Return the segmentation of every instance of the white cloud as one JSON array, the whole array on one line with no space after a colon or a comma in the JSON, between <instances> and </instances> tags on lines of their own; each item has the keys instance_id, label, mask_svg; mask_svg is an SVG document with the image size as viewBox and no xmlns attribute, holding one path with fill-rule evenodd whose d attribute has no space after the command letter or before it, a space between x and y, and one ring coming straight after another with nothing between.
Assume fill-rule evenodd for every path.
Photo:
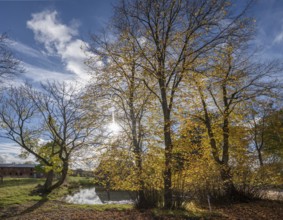
<instances>
[{"instance_id":1,"label":"white cloud","mask_svg":"<svg viewBox=\"0 0 283 220\"><path fill-rule=\"evenodd\" d=\"M3 139L1 140L2 142L0 148L0 155L5 161L5 163L22 163L26 161L35 161L34 157L30 155L27 159L20 158L19 156L21 152L21 147L15 144L16 143L8 142L4 142L3 144Z\"/></svg>"},{"instance_id":2,"label":"white cloud","mask_svg":"<svg viewBox=\"0 0 283 220\"><path fill-rule=\"evenodd\" d=\"M67 70L71 71L77 74L82 78L84 79L88 79L89 78L89 74L88 76L84 63L84 61L87 57L86 53L84 52L85 50L85 42L84 42L81 40L77 39L69 43L65 50L63 51L65 52L61 54L63 60L66 60L66 66Z\"/></svg>"},{"instance_id":3,"label":"white cloud","mask_svg":"<svg viewBox=\"0 0 283 220\"><path fill-rule=\"evenodd\" d=\"M26 82L33 84L34 83L35 85L42 82L51 81L66 82L71 84L75 83L79 83L78 78L74 75L68 73L56 71L54 71L43 68L24 62L22 62L22 65L25 71L18 77L16 77L12 80L6 80L5 83L8 86L18 86L22 85Z\"/></svg>"},{"instance_id":4,"label":"white cloud","mask_svg":"<svg viewBox=\"0 0 283 220\"><path fill-rule=\"evenodd\" d=\"M8 40L9 42L8 44L10 48L18 52L26 55L31 57L38 58L42 57L42 53L39 52L39 51L32 48L24 44L23 44L20 42L12 40Z\"/></svg>"},{"instance_id":5,"label":"white cloud","mask_svg":"<svg viewBox=\"0 0 283 220\"><path fill-rule=\"evenodd\" d=\"M277 34L274 40L275 43L279 43L282 42L283 38L283 31L281 31L281 32Z\"/></svg>"},{"instance_id":6,"label":"white cloud","mask_svg":"<svg viewBox=\"0 0 283 220\"><path fill-rule=\"evenodd\" d=\"M33 31L35 35L35 39L39 42L44 44L46 48L50 53L53 52L53 49L60 49L58 50L64 49L65 45L71 40L73 36L77 34L77 30L70 28L65 25L61 24L60 23L57 19L57 14L59 14L55 11L52 12L48 11L42 11L44 12L36 13L32 14L32 19L27 22L27 27L33 30Z\"/></svg>"},{"instance_id":7,"label":"white cloud","mask_svg":"<svg viewBox=\"0 0 283 220\"><path fill-rule=\"evenodd\" d=\"M26 63L24 63L25 70L26 70L25 77L31 79L36 82L40 82L49 80L51 81L56 79L58 81L66 81L71 80L69 81L75 80L74 76L65 73L54 71L49 70L45 69Z\"/></svg>"},{"instance_id":8,"label":"white cloud","mask_svg":"<svg viewBox=\"0 0 283 220\"><path fill-rule=\"evenodd\" d=\"M61 23L58 19L58 13L55 11L43 11L43 12L32 14L32 19L27 22L27 27L31 29L34 33L36 41L43 44L49 55L56 56L60 57L65 66L66 70L70 71L75 74L81 79L88 80L89 77L85 69L84 62L87 57L87 53L82 50L87 44L83 41L75 37L77 36L78 32L78 24L75 22L68 26Z\"/></svg>"}]
</instances>

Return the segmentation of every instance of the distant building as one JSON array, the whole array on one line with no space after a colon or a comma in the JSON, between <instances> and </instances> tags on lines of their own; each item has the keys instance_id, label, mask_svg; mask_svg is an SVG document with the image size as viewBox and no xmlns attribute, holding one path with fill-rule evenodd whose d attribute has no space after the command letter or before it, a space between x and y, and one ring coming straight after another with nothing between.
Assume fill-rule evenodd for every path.
<instances>
[{"instance_id":1,"label":"distant building","mask_svg":"<svg viewBox=\"0 0 283 220\"><path fill-rule=\"evenodd\" d=\"M5 177L11 177L24 178L28 178L26 177L32 178L39 177L36 171L35 170L35 164L0 164L0 176Z\"/></svg>"}]
</instances>

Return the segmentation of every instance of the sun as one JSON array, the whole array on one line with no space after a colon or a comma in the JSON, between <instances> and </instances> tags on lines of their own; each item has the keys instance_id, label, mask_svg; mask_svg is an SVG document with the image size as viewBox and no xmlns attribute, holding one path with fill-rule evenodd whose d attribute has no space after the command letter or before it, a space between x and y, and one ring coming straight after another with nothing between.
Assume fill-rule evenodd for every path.
<instances>
[{"instance_id":1,"label":"sun","mask_svg":"<svg viewBox=\"0 0 283 220\"><path fill-rule=\"evenodd\" d=\"M111 133L115 135L118 134L121 129L121 127L116 123L114 111L113 109L112 114L112 123L109 124L108 127Z\"/></svg>"},{"instance_id":2,"label":"sun","mask_svg":"<svg viewBox=\"0 0 283 220\"><path fill-rule=\"evenodd\" d=\"M110 129L111 133L117 134L120 130L120 127L117 123L113 122L109 125L109 131Z\"/></svg>"}]
</instances>

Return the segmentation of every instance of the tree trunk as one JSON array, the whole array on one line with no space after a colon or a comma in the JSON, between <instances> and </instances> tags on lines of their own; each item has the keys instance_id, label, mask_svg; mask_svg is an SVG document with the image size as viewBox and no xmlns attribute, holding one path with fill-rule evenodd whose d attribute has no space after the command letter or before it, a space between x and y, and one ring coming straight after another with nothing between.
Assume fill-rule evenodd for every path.
<instances>
[{"instance_id":1,"label":"tree trunk","mask_svg":"<svg viewBox=\"0 0 283 220\"><path fill-rule=\"evenodd\" d=\"M134 100L135 82L135 65L133 65L132 70L132 72L130 84L130 94L129 98L130 116L132 127L132 138L134 150L136 169L138 181L139 182L138 199L137 207L140 208L148 208L148 206L144 193L144 182L142 179L142 162L141 151L142 153L141 144L141 130L137 128L137 124L138 122L136 117L137 117L135 113L134 104L135 98Z\"/></svg>"},{"instance_id":2,"label":"tree trunk","mask_svg":"<svg viewBox=\"0 0 283 220\"><path fill-rule=\"evenodd\" d=\"M204 121L207 131L209 138L210 144L212 151L212 155L215 161L219 164L221 164L221 162L219 158L219 151L218 151L216 142L213 131L211 123L211 119L210 119L208 111L206 102L205 101L203 93L200 87L201 86L198 86L198 90L200 95L203 107L204 113Z\"/></svg>"},{"instance_id":3,"label":"tree trunk","mask_svg":"<svg viewBox=\"0 0 283 220\"><path fill-rule=\"evenodd\" d=\"M263 161L262 154L260 149L257 148L258 157L261 168L264 164L263 163Z\"/></svg>"},{"instance_id":4,"label":"tree trunk","mask_svg":"<svg viewBox=\"0 0 283 220\"><path fill-rule=\"evenodd\" d=\"M229 122L228 117L226 112L224 113L223 126L222 130L223 136L223 146L222 150L223 148L222 157L222 161L225 166L228 166L229 158Z\"/></svg>"},{"instance_id":5,"label":"tree trunk","mask_svg":"<svg viewBox=\"0 0 283 220\"><path fill-rule=\"evenodd\" d=\"M171 130L170 123L169 121L165 122L164 128L165 148L165 162L164 181L164 208L169 209L171 209L173 204L172 184L172 179L171 181L172 175L172 160L171 162L172 154L172 144L171 135L170 128Z\"/></svg>"},{"instance_id":6,"label":"tree trunk","mask_svg":"<svg viewBox=\"0 0 283 220\"><path fill-rule=\"evenodd\" d=\"M145 188L144 187L144 182L142 178L142 165L141 150L139 146L137 146L138 144L138 142L133 142L137 144L135 147L134 154L135 152L135 159L137 175L138 180L139 184L138 197L138 202L137 206L140 208L146 208L148 207L146 199L144 193Z\"/></svg>"},{"instance_id":7,"label":"tree trunk","mask_svg":"<svg viewBox=\"0 0 283 220\"><path fill-rule=\"evenodd\" d=\"M237 194L237 191L233 183L230 167L228 165L224 165L224 163L221 167L220 174L221 172L221 177L223 184L225 195L225 196L227 199L232 201L236 199L234 198Z\"/></svg>"},{"instance_id":8,"label":"tree trunk","mask_svg":"<svg viewBox=\"0 0 283 220\"><path fill-rule=\"evenodd\" d=\"M145 196L144 192L145 188L144 186L144 182L142 178L142 161L140 151L137 154L137 151L135 156L136 158L137 169L137 173L139 181L139 187L140 187L138 191L138 205L136 205L140 208L148 208L148 205Z\"/></svg>"},{"instance_id":9,"label":"tree trunk","mask_svg":"<svg viewBox=\"0 0 283 220\"><path fill-rule=\"evenodd\" d=\"M165 141L165 162L164 181L164 208L169 209L173 208L172 207L173 194L172 193L172 179L171 181L172 175L172 163L171 159L172 151L172 144L170 132L166 131L164 131Z\"/></svg>"},{"instance_id":10,"label":"tree trunk","mask_svg":"<svg viewBox=\"0 0 283 220\"><path fill-rule=\"evenodd\" d=\"M110 195L110 190L108 186L106 190L107 194L107 198L109 202L111 198Z\"/></svg>"},{"instance_id":11,"label":"tree trunk","mask_svg":"<svg viewBox=\"0 0 283 220\"><path fill-rule=\"evenodd\" d=\"M171 136L171 123L170 116L171 110L169 106L168 107L166 88L165 83L163 79L160 79L159 82L160 90L161 94L162 106L164 121L164 128L163 126L165 149L165 160L164 181L164 208L167 209L171 209L173 205L172 181L172 150L173 146Z\"/></svg>"},{"instance_id":12,"label":"tree trunk","mask_svg":"<svg viewBox=\"0 0 283 220\"><path fill-rule=\"evenodd\" d=\"M65 182L67 175L69 166L68 162L68 158L67 160L63 162L63 167L61 173L61 175L58 181L51 187L51 191L59 187Z\"/></svg>"},{"instance_id":13,"label":"tree trunk","mask_svg":"<svg viewBox=\"0 0 283 220\"><path fill-rule=\"evenodd\" d=\"M235 201L239 200L238 193L233 183L233 181L231 171L229 164L229 136L230 136L228 113L229 108L226 108L224 112L223 127L222 126L223 141L223 145L222 150L223 148L222 157L221 176L223 183L226 198L230 201ZM227 102L225 98L224 100L225 104Z\"/></svg>"},{"instance_id":14,"label":"tree trunk","mask_svg":"<svg viewBox=\"0 0 283 220\"><path fill-rule=\"evenodd\" d=\"M52 186L54 175L54 171L52 170L50 170L47 174L45 182L43 186L43 190L42 188L43 193L48 193L52 190L50 190Z\"/></svg>"}]
</instances>

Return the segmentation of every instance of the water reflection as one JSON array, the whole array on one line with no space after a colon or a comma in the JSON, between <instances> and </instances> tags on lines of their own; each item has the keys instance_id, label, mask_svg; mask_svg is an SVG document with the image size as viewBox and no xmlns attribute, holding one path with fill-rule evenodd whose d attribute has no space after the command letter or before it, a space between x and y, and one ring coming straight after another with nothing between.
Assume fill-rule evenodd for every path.
<instances>
[{"instance_id":1,"label":"water reflection","mask_svg":"<svg viewBox=\"0 0 283 220\"><path fill-rule=\"evenodd\" d=\"M125 191L111 191L107 193L104 189L97 187L93 187L91 188L85 189L81 189L76 193L72 195L68 195L65 199L66 202L74 204L133 204L133 198L129 192Z\"/></svg>"},{"instance_id":2,"label":"water reflection","mask_svg":"<svg viewBox=\"0 0 283 220\"><path fill-rule=\"evenodd\" d=\"M82 189L78 192L73 195L68 195L65 200L66 202L74 204L103 204L102 202L96 193L95 188L92 188L88 189Z\"/></svg>"}]
</instances>

